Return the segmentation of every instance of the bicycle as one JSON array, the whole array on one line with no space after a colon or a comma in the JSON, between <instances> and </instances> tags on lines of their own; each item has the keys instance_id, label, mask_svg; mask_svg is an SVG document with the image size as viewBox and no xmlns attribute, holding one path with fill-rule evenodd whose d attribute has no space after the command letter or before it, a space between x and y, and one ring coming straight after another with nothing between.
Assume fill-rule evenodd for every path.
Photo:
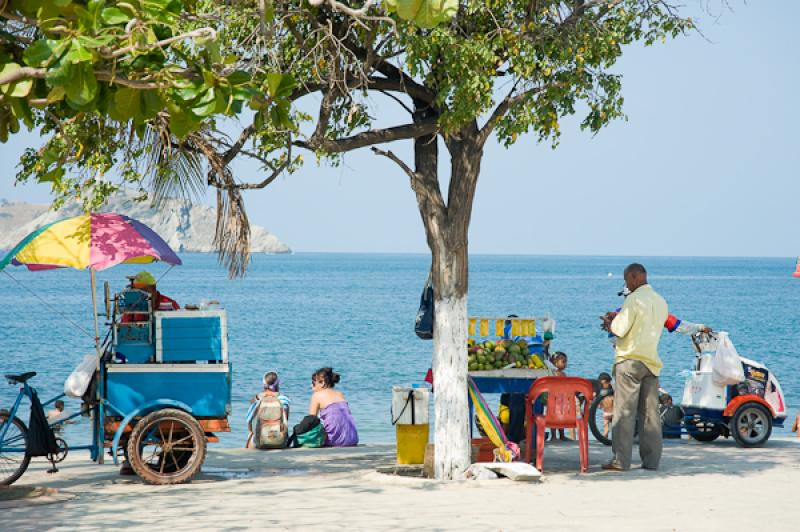
<instances>
[{"instance_id":1,"label":"bicycle","mask_svg":"<svg viewBox=\"0 0 800 532\"><path fill-rule=\"evenodd\" d=\"M37 374L35 372L28 372L18 375L6 374L5 377L9 384L22 386L11 409L0 409L0 485L10 485L22 476L29 466L32 455L29 443L29 429L24 422L16 416L24 398L27 397L31 404L32 409L38 408L41 419L46 419L43 407L63 397L63 395L54 398L43 404L38 401L38 395L36 390L26 382ZM57 472L55 464L64 460L68 453L69 448L65 440L54 435L55 447L51 447L50 452L45 455L52 465L48 472ZM78 412L53 424L47 424L47 430L52 431L52 427L82 415Z\"/></svg>"}]
</instances>

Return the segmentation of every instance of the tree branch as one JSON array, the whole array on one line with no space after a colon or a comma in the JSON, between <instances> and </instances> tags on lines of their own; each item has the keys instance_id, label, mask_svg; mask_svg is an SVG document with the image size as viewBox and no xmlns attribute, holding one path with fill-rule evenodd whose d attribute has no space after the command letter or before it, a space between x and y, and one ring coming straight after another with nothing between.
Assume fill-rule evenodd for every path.
<instances>
[{"instance_id":1,"label":"tree branch","mask_svg":"<svg viewBox=\"0 0 800 532\"><path fill-rule=\"evenodd\" d=\"M438 125L436 120L430 120L425 122L421 122L383 129L374 129L348 137L333 140L329 139L322 139L317 145L306 141L295 141L293 145L313 151L321 150L328 153L341 153L372 145L392 142L398 140L411 139L433 134L438 132Z\"/></svg>"},{"instance_id":2,"label":"tree branch","mask_svg":"<svg viewBox=\"0 0 800 532\"><path fill-rule=\"evenodd\" d=\"M371 147L372 153L386 157L393 161L403 169L403 170L410 178L412 182L412 189L414 181L418 178L416 173L403 161L390 150L386 151L380 149L375 147Z\"/></svg>"},{"instance_id":3,"label":"tree branch","mask_svg":"<svg viewBox=\"0 0 800 532\"><path fill-rule=\"evenodd\" d=\"M495 128L497 124L504 115L516 106L522 103L527 99L545 90L558 87L564 85L560 83L532 88L521 93L513 95L515 89L514 87L507 97L497 106L488 120L480 130L478 134L478 145L482 147Z\"/></svg>"}]
</instances>

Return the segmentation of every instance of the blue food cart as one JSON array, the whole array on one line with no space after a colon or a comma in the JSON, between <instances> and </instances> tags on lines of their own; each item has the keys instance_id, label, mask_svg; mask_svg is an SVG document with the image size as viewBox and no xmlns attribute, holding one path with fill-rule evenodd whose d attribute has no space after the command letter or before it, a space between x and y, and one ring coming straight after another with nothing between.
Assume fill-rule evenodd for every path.
<instances>
[{"instance_id":1,"label":"blue food cart","mask_svg":"<svg viewBox=\"0 0 800 532\"><path fill-rule=\"evenodd\" d=\"M21 388L11 408L0 408L0 485L10 485L25 472L33 456L46 456L54 466L72 449L89 449L92 459L102 464L107 448L116 464L121 454L143 481L154 484L174 484L188 481L201 470L208 442L218 441L217 433L231 430L227 419L231 411L231 365L228 358L227 316L224 310L214 309L160 311L155 289L136 288L133 284L112 297L106 282L104 315L110 319L108 334L102 342L98 324L95 272L123 263L141 264L159 261L172 265L182 264L179 258L154 231L137 220L115 213L92 213L53 222L32 232L0 261L0 272L10 265L24 265L33 271L65 267L90 270L94 321L95 355L88 355L65 383L65 394L40 402L34 388L28 382L36 373L6 374L8 383ZM61 424L76 416L89 415L93 434L90 444L73 446L53 434L46 419L28 427L17 415L25 397L31 402L31 422L44 419L44 407L68 395L84 402L76 415L56 421Z\"/></svg>"}]
</instances>

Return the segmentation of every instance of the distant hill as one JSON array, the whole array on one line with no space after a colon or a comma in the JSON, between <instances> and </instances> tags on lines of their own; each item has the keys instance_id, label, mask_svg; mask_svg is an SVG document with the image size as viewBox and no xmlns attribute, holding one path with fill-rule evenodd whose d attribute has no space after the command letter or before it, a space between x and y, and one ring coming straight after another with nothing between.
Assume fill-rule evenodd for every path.
<instances>
[{"instance_id":1,"label":"distant hill","mask_svg":"<svg viewBox=\"0 0 800 532\"><path fill-rule=\"evenodd\" d=\"M182 200L170 199L163 208L156 210L147 202L135 202L136 193L132 191L119 191L101 211L119 213L141 221L153 229L177 252L215 252L213 243L216 220L216 212L214 208L201 204L195 204ZM22 202L10 202L0 199L0 249L10 249L28 234L37 228L56 220L82 214L81 207L77 202L66 205L57 211L50 211L47 205L30 204ZM291 253L291 249L263 227L251 225L251 253Z\"/></svg>"}]
</instances>

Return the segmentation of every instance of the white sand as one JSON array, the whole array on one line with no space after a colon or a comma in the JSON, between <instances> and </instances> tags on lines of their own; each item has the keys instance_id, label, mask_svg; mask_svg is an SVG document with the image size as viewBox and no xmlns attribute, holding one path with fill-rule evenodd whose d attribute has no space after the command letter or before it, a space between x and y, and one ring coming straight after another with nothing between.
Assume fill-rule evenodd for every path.
<instances>
[{"instance_id":1,"label":"white sand","mask_svg":"<svg viewBox=\"0 0 800 532\"><path fill-rule=\"evenodd\" d=\"M661 471L653 472L637 469L624 473L601 472L599 465L609 457L609 449L598 444L592 446L590 473L579 476L577 447L572 442L551 444L545 451L545 480L539 483L517 483L507 480L442 483L433 481L389 476L374 472L374 467L394 462L391 446L370 446L354 449L273 451L221 450L210 447L206 472L191 484L165 487L144 486L136 477L120 477L113 465L94 466L85 453L74 453L63 463L59 474L47 476L45 463L37 459L19 483L53 487L77 497L51 505L25 506L0 511L0 530L56 529L71 530L201 530L281 529L286 530L532 530L626 530L779 531L798 530L796 509L800 480L800 441L775 439L762 449L739 449L729 439L709 444L666 442ZM244 478L224 479L210 473L215 467L249 475Z\"/></svg>"}]
</instances>

